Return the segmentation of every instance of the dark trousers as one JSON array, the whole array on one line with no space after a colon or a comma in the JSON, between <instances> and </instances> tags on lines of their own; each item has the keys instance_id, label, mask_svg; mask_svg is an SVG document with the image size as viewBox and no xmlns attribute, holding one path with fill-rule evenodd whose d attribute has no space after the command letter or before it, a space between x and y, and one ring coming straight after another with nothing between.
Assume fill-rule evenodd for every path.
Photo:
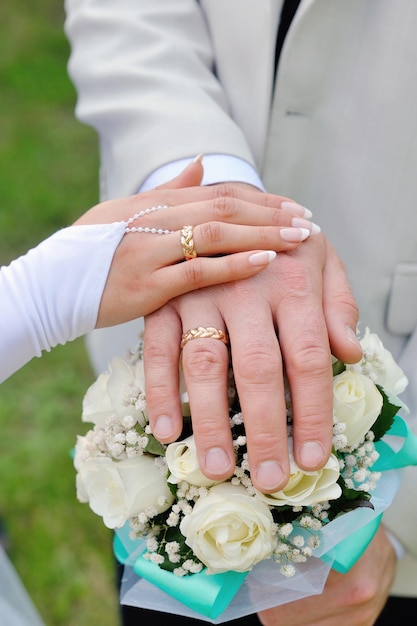
<instances>
[{"instance_id":1,"label":"dark trousers","mask_svg":"<svg viewBox=\"0 0 417 626\"><path fill-rule=\"evenodd\" d=\"M121 607L122 615L122 622L123 626L150 626L154 624L164 623L164 615L166 615L166 622L171 626L179 626L208 625L210 622L197 620L177 615L169 615L155 611L154 611L125 606ZM408 598L390 597L383 611L377 621L375 622L375 626L393 626L398 623L399 616L403 614L408 614L415 615L417 611L417 598ZM238 619L226 622L225 626L260 626L260 622L255 614Z\"/></svg>"}]
</instances>

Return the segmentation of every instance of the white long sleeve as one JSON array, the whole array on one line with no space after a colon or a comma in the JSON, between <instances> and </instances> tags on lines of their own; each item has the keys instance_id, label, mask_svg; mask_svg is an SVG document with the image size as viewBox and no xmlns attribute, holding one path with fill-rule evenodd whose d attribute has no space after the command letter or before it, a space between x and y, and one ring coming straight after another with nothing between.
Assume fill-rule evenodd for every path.
<instances>
[{"instance_id":1,"label":"white long sleeve","mask_svg":"<svg viewBox=\"0 0 417 626\"><path fill-rule=\"evenodd\" d=\"M0 381L4 380L33 358L59 344L64 344L94 329L102 295L114 253L124 234L125 224L120 222L111 224L75 226L62 229L19 258L0 270Z\"/></svg>"}]
</instances>

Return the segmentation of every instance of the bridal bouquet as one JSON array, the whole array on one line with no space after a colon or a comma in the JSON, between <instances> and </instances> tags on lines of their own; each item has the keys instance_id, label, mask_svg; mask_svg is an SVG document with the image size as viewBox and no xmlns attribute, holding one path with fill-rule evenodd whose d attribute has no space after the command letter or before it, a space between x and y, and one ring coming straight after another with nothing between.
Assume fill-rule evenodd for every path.
<instances>
[{"instance_id":1,"label":"bridal bouquet","mask_svg":"<svg viewBox=\"0 0 417 626\"><path fill-rule=\"evenodd\" d=\"M160 585L166 591L178 587L179 581L198 576L214 576L231 572L239 578L230 595L235 593L243 578L260 563L270 561L284 579L295 577L298 568L324 555L320 547L327 527L349 512L364 508L374 509L373 494L380 480L378 443L393 425L397 412L403 406L397 396L407 387L407 379L377 336L367 329L362 339L363 359L351 366L334 359L333 368L334 408L333 451L325 466L317 471L305 471L298 467L292 455L290 480L284 488L272 494L261 493L252 484L247 454L244 422L230 369L230 424L235 448L236 464L233 477L221 482L210 481L199 469L186 390L182 384L184 427L181 439L165 446L152 436L147 417L142 344L125 358L113 358L107 373L102 373L88 390L83 401L82 420L95 425L86 434L77 438L74 460L78 501L87 503L109 529L124 529L126 562L138 565L137 573L145 578L148 565L169 575L169 582ZM287 391L287 416L289 449L292 443L292 420L291 397Z\"/></svg>"}]
</instances>

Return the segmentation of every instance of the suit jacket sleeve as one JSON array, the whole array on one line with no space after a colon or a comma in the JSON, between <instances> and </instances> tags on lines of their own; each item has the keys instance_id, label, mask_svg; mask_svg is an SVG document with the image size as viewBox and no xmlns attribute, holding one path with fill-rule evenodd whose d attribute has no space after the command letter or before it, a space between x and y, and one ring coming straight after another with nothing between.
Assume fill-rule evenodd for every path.
<instances>
[{"instance_id":1,"label":"suit jacket sleeve","mask_svg":"<svg viewBox=\"0 0 417 626\"><path fill-rule=\"evenodd\" d=\"M253 164L253 158L244 135L230 115L227 96L216 76L213 54L208 27L199 3L192 0L160 0L156 3L148 0L65 0L66 16L65 29L71 48L68 70L78 92L76 112L79 119L95 128L100 139L102 199L129 195L135 192L151 172L166 163L199 154L219 153L235 155Z\"/></svg>"}]
</instances>

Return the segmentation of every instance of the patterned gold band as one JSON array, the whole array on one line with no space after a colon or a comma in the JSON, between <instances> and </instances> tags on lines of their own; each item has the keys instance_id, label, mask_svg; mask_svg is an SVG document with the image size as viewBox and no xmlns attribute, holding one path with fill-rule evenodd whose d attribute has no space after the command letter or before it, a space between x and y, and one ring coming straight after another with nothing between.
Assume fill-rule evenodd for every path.
<instances>
[{"instance_id":1,"label":"patterned gold band","mask_svg":"<svg viewBox=\"0 0 417 626\"><path fill-rule=\"evenodd\" d=\"M221 341L227 345L229 341L227 333L219 329L212 327L204 327L200 326L195 328L190 329L183 333L181 343L181 349L185 346L186 343L194 339L201 338L210 338L217 339Z\"/></svg>"}]
</instances>

